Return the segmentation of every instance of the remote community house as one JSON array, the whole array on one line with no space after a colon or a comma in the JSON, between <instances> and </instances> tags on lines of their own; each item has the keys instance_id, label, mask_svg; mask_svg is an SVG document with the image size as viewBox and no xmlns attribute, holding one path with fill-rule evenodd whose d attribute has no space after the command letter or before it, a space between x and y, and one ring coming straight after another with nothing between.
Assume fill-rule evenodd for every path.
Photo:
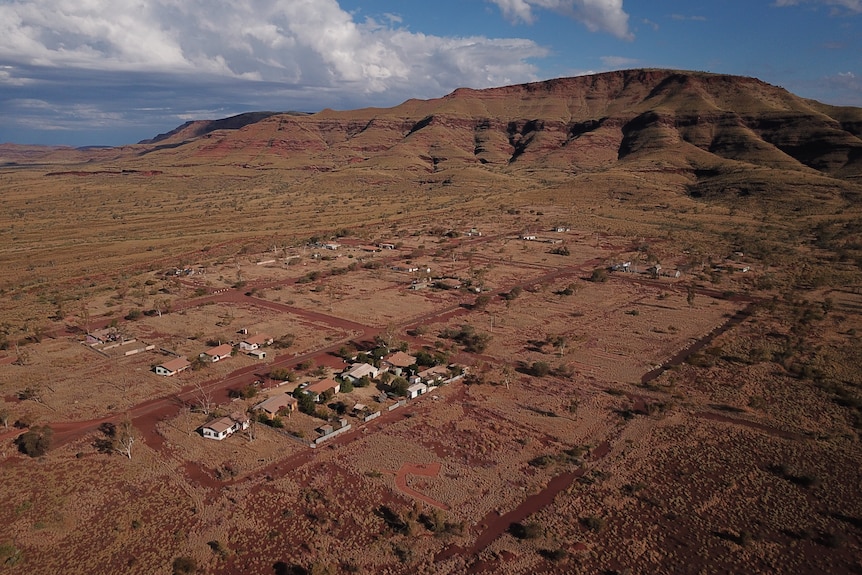
<instances>
[{"instance_id":1,"label":"remote community house","mask_svg":"<svg viewBox=\"0 0 862 575\"><path fill-rule=\"evenodd\" d=\"M246 352L253 351L265 346L271 345L274 341L272 337L264 334L258 334L248 337L240 342L239 346L241 350Z\"/></svg>"},{"instance_id":2,"label":"remote community house","mask_svg":"<svg viewBox=\"0 0 862 575\"><path fill-rule=\"evenodd\" d=\"M206 361L212 363L214 363L231 357L234 348L229 344L221 344L221 345L211 348L201 353L200 357Z\"/></svg>"},{"instance_id":3,"label":"remote community house","mask_svg":"<svg viewBox=\"0 0 862 575\"><path fill-rule=\"evenodd\" d=\"M203 437L216 440L222 440L234 433L241 430L247 430L250 426L250 420L245 414L239 413L228 416L222 417L211 421L201 427L201 432Z\"/></svg>"},{"instance_id":4,"label":"remote community house","mask_svg":"<svg viewBox=\"0 0 862 575\"><path fill-rule=\"evenodd\" d=\"M316 402L320 402L322 398L327 392L331 392L331 396L337 394L340 390L340 384L332 379L324 379L308 386L304 391L312 396Z\"/></svg>"},{"instance_id":5,"label":"remote community house","mask_svg":"<svg viewBox=\"0 0 862 575\"><path fill-rule=\"evenodd\" d=\"M426 393L428 388L426 384L421 382L417 382L407 387L407 393L409 398L413 399L417 397Z\"/></svg>"},{"instance_id":6,"label":"remote community house","mask_svg":"<svg viewBox=\"0 0 862 575\"><path fill-rule=\"evenodd\" d=\"M367 376L371 379L377 378L379 372L378 368L366 363L357 363L352 365L340 375L342 379L354 383L362 378L362 377Z\"/></svg>"},{"instance_id":7,"label":"remote community house","mask_svg":"<svg viewBox=\"0 0 862 575\"><path fill-rule=\"evenodd\" d=\"M410 355L402 351L398 351L383 357L380 363L381 369L391 371L397 375L401 375L404 370L409 367L415 365L416 361L416 357Z\"/></svg>"},{"instance_id":8,"label":"remote community house","mask_svg":"<svg viewBox=\"0 0 862 575\"><path fill-rule=\"evenodd\" d=\"M289 413L295 411L298 405L298 400L287 393L283 393L269 398L255 405L253 409L264 414L271 420L281 413Z\"/></svg>"},{"instance_id":9,"label":"remote community house","mask_svg":"<svg viewBox=\"0 0 862 575\"><path fill-rule=\"evenodd\" d=\"M192 364L184 357L179 357L172 360L168 361L156 366L154 370L157 375L168 376L172 376L189 368Z\"/></svg>"}]
</instances>

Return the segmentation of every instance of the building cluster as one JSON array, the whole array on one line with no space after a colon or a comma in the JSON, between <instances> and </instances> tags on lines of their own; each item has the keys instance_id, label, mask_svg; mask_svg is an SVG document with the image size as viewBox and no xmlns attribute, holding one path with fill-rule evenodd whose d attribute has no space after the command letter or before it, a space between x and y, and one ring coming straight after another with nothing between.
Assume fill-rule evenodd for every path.
<instances>
[{"instance_id":1,"label":"building cluster","mask_svg":"<svg viewBox=\"0 0 862 575\"><path fill-rule=\"evenodd\" d=\"M377 365L362 361L351 362L340 374L314 382L300 384L293 392L278 393L252 406L250 411L260 416L272 419L284 415L289 415L299 409L299 394L309 396L316 404L325 401L340 393L344 382L355 384L364 378L371 382L387 372L404 378L408 383L401 402L419 397L435 387L461 377L462 367L438 365L421 369L416 364L417 358L403 351L397 351L381 357ZM211 421L201 428L202 435L207 438L221 440L236 432L247 428L250 419L244 414L234 414ZM372 413L365 404L356 403L349 413L368 421L378 416L379 412ZM338 427L327 424L317 429L323 437L350 427L342 417ZM386 399L387 395L383 394L381 399Z\"/></svg>"},{"instance_id":2,"label":"building cluster","mask_svg":"<svg viewBox=\"0 0 862 575\"><path fill-rule=\"evenodd\" d=\"M239 351L260 360L266 359L267 351L263 348L272 344L274 340L271 336L264 334L258 334L252 336L248 336L236 344L226 343L207 349L199 354L200 360L207 363L215 363L229 358ZM180 356L155 366L153 370L157 375L168 376L173 376L192 367L192 363L185 356Z\"/></svg>"}]
</instances>

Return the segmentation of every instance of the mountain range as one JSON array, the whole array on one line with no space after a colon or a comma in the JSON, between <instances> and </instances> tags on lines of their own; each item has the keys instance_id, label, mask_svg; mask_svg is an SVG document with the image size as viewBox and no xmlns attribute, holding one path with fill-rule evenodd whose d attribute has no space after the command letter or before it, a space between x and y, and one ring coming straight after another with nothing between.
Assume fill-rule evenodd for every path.
<instances>
[{"instance_id":1,"label":"mountain range","mask_svg":"<svg viewBox=\"0 0 862 575\"><path fill-rule=\"evenodd\" d=\"M344 111L324 110L314 114L255 112L218 120L189 122L166 134L125 147L98 149L0 147L0 163L91 160L153 165L224 164L309 169L326 172L359 168L419 174L446 174L465 169L504 174L547 173L561 175L610 170L658 174L682 180L692 195L706 195L730 188L743 196L782 186L834 184L839 189L856 189L862 175L862 108L832 106L799 97L783 89L752 78L708 73L649 69L637 69L479 90L461 88L442 98L407 101L395 107Z\"/></svg>"}]
</instances>

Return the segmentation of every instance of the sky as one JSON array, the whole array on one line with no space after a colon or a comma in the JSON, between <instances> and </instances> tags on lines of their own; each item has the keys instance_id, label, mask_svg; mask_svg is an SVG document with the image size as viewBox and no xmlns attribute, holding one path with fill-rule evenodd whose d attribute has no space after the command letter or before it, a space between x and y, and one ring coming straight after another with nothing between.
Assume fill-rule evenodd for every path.
<instances>
[{"instance_id":1,"label":"sky","mask_svg":"<svg viewBox=\"0 0 862 575\"><path fill-rule=\"evenodd\" d=\"M752 76L805 97L836 105L862 106L862 0L193 0L0 0L0 143L88 146L130 144L168 131L189 120L222 118L248 111L305 111L395 106L409 98L439 98L460 87L483 88L632 68L667 68Z\"/></svg>"}]
</instances>

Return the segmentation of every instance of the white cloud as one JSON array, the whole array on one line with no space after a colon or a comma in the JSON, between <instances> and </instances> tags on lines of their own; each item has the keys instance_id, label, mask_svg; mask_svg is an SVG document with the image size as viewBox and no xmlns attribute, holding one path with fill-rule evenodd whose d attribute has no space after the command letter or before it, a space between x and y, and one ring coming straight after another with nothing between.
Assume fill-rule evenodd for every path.
<instances>
[{"instance_id":1,"label":"white cloud","mask_svg":"<svg viewBox=\"0 0 862 575\"><path fill-rule=\"evenodd\" d=\"M413 85L413 94L439 93L460 85L490 86L505 80L524 81L534 79L535 69L527 60L546 55L548 51L529 40L498 40L482 37L450 38L413 33L399 27L398 17L387 14L385 24L369 20L357 22L333 0L42 0L4 0L0 5L0 63L22 66L125 72L165 72L194 77L205 75L326 89L349 87L352 92L371 94Z\"/></svg>"},{"instance_id":2,"label":"white cloud","mask_svg":"<svg viewBox=\"0 0 862 575\"><path fill-rule=\"evenodd\" d=\"M639 59L617 56L605 56L601 57L602 63L607 67L617 69L634 66L639 63Z\"/></svg>"},{"instance_id":3,"label":"white cloud","mask_svg":"<svg viewBox=\"0 0 862 575\"><path fill-rule=\"evenodd\" d=\"M832 7L836 9L843 9L856 14L862 13L862 0L775 0L773 6L778 7L783 7L796 6L805 3L810 3L821 4Z\"/></svg>"},{"instance_id":4,"label":"white cloud","mask_svg":"<svg viewBox=\"0 0 862 575\"><path fill-rule=\"evenodd\" d=\"M582 23L591 31L605 31L621 39L632 40L633 36L628 27L628 15L623 9L623 0L489 0L499 7L505 17L514 22L531 23L535 21L534 9L538 8L552 11L574 19Z\"/></svg>"}]
</instances>

